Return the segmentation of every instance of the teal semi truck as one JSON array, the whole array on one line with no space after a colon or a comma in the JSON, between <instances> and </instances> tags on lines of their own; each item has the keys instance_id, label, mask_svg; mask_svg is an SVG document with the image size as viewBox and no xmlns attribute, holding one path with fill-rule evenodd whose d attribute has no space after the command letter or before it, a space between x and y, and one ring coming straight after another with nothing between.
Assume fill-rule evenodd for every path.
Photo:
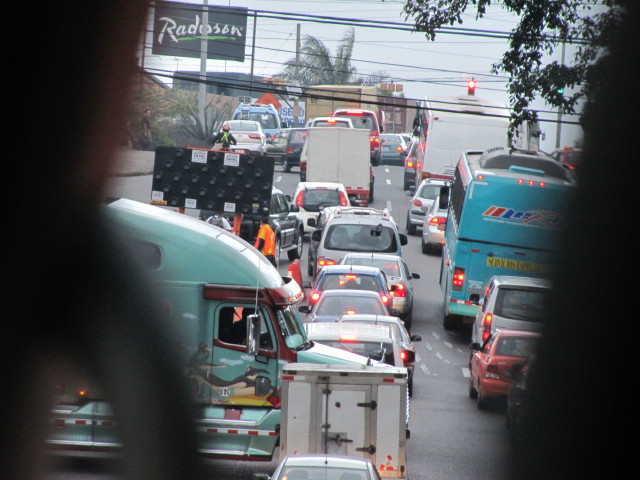
<instances>
[{"instance_id":1,"label":"teal semi truck","mask_svg":"<svg viewBox=\"0 0 640 480\"><path fill-rule=\"evenodd\" d=\"M367 358L309 341L295 307L304 298L301 288L293 279L281 276L263 255L242 239L219 228L186 215L155 206L120 198L105 206L107 215L115 224L156 287L162 308L169 320L182 355L184 372L193 402L201 454L215 458L233 458L241 460L270 460L279 441L282 393L282 369L289 361L321 364L367 364ZM47 439L50 446L59 450L116 451L121 447L109 402L86 376L66 374L58 383L59 389L52 416L52 435Z\"/></svg>"}]
</instances>

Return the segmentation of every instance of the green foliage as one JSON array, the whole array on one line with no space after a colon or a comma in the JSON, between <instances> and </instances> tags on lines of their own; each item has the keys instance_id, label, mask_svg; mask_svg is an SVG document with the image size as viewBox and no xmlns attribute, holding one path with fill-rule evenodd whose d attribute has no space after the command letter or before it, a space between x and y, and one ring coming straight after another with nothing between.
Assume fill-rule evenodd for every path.
<instances>
[{"instance_id":1,"label":"green foliage","mask_svg":"<svg viewBox=\"0 0 640 480\"><path fill-rule=\"evenodd\" d=\"M612 33L618 29L621 19L621 10L630 0L502 0L501 7L520 16L520 22L511 33L509 50L504 53L502 59L493 65L493 73L505 74L509 77L508 90L513 110L513 125L537 118L537 113L528 109L536 98L542 98L547 104L560 108L567 113L574 113L579 102L587 97L598 76L595 72L594 62L605 46ZM484 16L492 0L406 0L404 12L415 21L416 30L424 33L428 39L434 40L438 29L443 26L463 23L462 16L468 8L476 8L476 19ZM563 43L577 46L573 61L564 66L556 61L544 64L544 55L550 55L562 47ZM601 7L597 13L592 12L595 6Z\"/></svg>"}]
</instances>

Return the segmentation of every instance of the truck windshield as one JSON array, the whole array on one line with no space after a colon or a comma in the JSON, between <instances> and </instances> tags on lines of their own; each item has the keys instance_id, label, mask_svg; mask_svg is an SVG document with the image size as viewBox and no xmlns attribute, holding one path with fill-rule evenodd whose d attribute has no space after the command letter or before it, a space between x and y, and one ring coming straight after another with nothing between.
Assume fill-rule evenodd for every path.
<instances>
[{"instance_id":1,"label":"truck windshield","mask_svg":"<svg viewBox=\"0 0 640 480\"><path fill-rule=\"evenodd\" d=\"M288 306L277 312L278 322L286 345L293 350L297 350L304 346L308 341L306 333L301 320L294 308L290 306Z\"/></svg>"}]
</instances>

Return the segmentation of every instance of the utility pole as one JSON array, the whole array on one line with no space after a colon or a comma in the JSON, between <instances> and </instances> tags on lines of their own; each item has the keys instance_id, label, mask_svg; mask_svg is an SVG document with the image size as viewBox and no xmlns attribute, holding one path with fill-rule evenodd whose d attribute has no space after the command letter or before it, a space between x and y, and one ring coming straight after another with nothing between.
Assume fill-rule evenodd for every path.
<instances>
[{"instance_id":1,"label":"utility pole","mask_svg":"<svg viewBox=\"0 0 640 480\"><path fill-rule=\"evenodd\" d=\"M254 72L255 46L256 38L256 26L257 12L253 10L253 25L252 48L251 60L250 83L250 92L251 102L253 102L253 94Z\"/></svg>"},{"instance_id":2,"label":"utility pole","mask_svg":"<svg viewBox=\"0 0 640 480\"><path fill-rule=\"evenodd\" d=\"M296 46L296 71L295 75L297 84L296 88L301 86L300 78L300 58L301 40L300 42L301 25L297 23ZM293 114L293 127L298 127L299 120L298 117L298 106L297 102L299 97L294 99Z\"/></svg>"},{"instance_id":3,"label":"utility pole","mask_svg":"<svg viewBox=\"0 0 640 480\"><path fill-rule=\"evenodd\" d=\"M555 147L556 149L560 148L561 132L562 107L562 106L558 107L557 119L556 136L556 140ZM565 53L566 43L563 38L562 44L561 57L561 65L565 66L564 65L565 61Z\"/></svg>"},{"instance_id":4,"label":"utility pole","mask_svg":"<svg viewBox=\"0 0 640 480\"><path fill-rule=\"evenodd\" d=\"M208 12L208 0L203 0L203 11L201 29L201 44L200 67L200 76L199 95L198 99L200 119L202 123L204 133L207 134L206 125L206 116L205 109L207 89L207 55L208 29L209 25Z\"/></svg>"}]
</instances>

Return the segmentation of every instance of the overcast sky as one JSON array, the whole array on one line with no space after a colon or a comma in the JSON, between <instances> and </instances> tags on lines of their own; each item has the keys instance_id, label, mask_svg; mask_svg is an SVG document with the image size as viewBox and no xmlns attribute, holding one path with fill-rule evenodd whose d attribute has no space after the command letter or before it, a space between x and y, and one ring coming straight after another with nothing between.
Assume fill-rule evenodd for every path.
<instances>
[{"instance_id":1,"label":"overcast sky","mask_svg":"<svg viewBox=\"0 0 640 480\"><path fill-rule=\"evenodd\" d=\"M466 35L437 34L435 42L428 41L423 34L384 28L359 27L355 28L355 43L352 60L358 75L374 74L383 70L395 82L403 85L405 97L417 99L439 96L466 94L466 81L473 77L478 81L477 96L508 103L504 78L491 73L491 65L497 62L508 47L507 40ZM283 70L283 63L295 55L297 25L300 24L301 36L310 35L319 38L333 53L350 27L308 21L272 19L258 17L256 27L255 55L253 73L260 76L271 76ZM404 0L278 0L208 0L209 5L245 7L250 10L292 13L411 24L402 11ZM517 23L517 18L498 7L492 7L484 19L476 20L473 10L465 16L461 28L499 32L510 32ZM198 71L200 67L199 59L153 56L148 49L145 58L145 68L172 71L176 69ZM208 72L222 71L251 73L253 19L249 17L245 62L207 60ZM547 139L541 143L544 150L553 150L556 142L556 123L541 124ZM562 125L560 145L572 145L574 140L580 137L580 129L569 125ZM540 117L555 120L558 116L552 108L541 103L534 105L540 112ZM202 5L204 1L186 0L182 2ZM564 120L577 121L576 116L563 116Z\"/></svg>"}]
</instances>

